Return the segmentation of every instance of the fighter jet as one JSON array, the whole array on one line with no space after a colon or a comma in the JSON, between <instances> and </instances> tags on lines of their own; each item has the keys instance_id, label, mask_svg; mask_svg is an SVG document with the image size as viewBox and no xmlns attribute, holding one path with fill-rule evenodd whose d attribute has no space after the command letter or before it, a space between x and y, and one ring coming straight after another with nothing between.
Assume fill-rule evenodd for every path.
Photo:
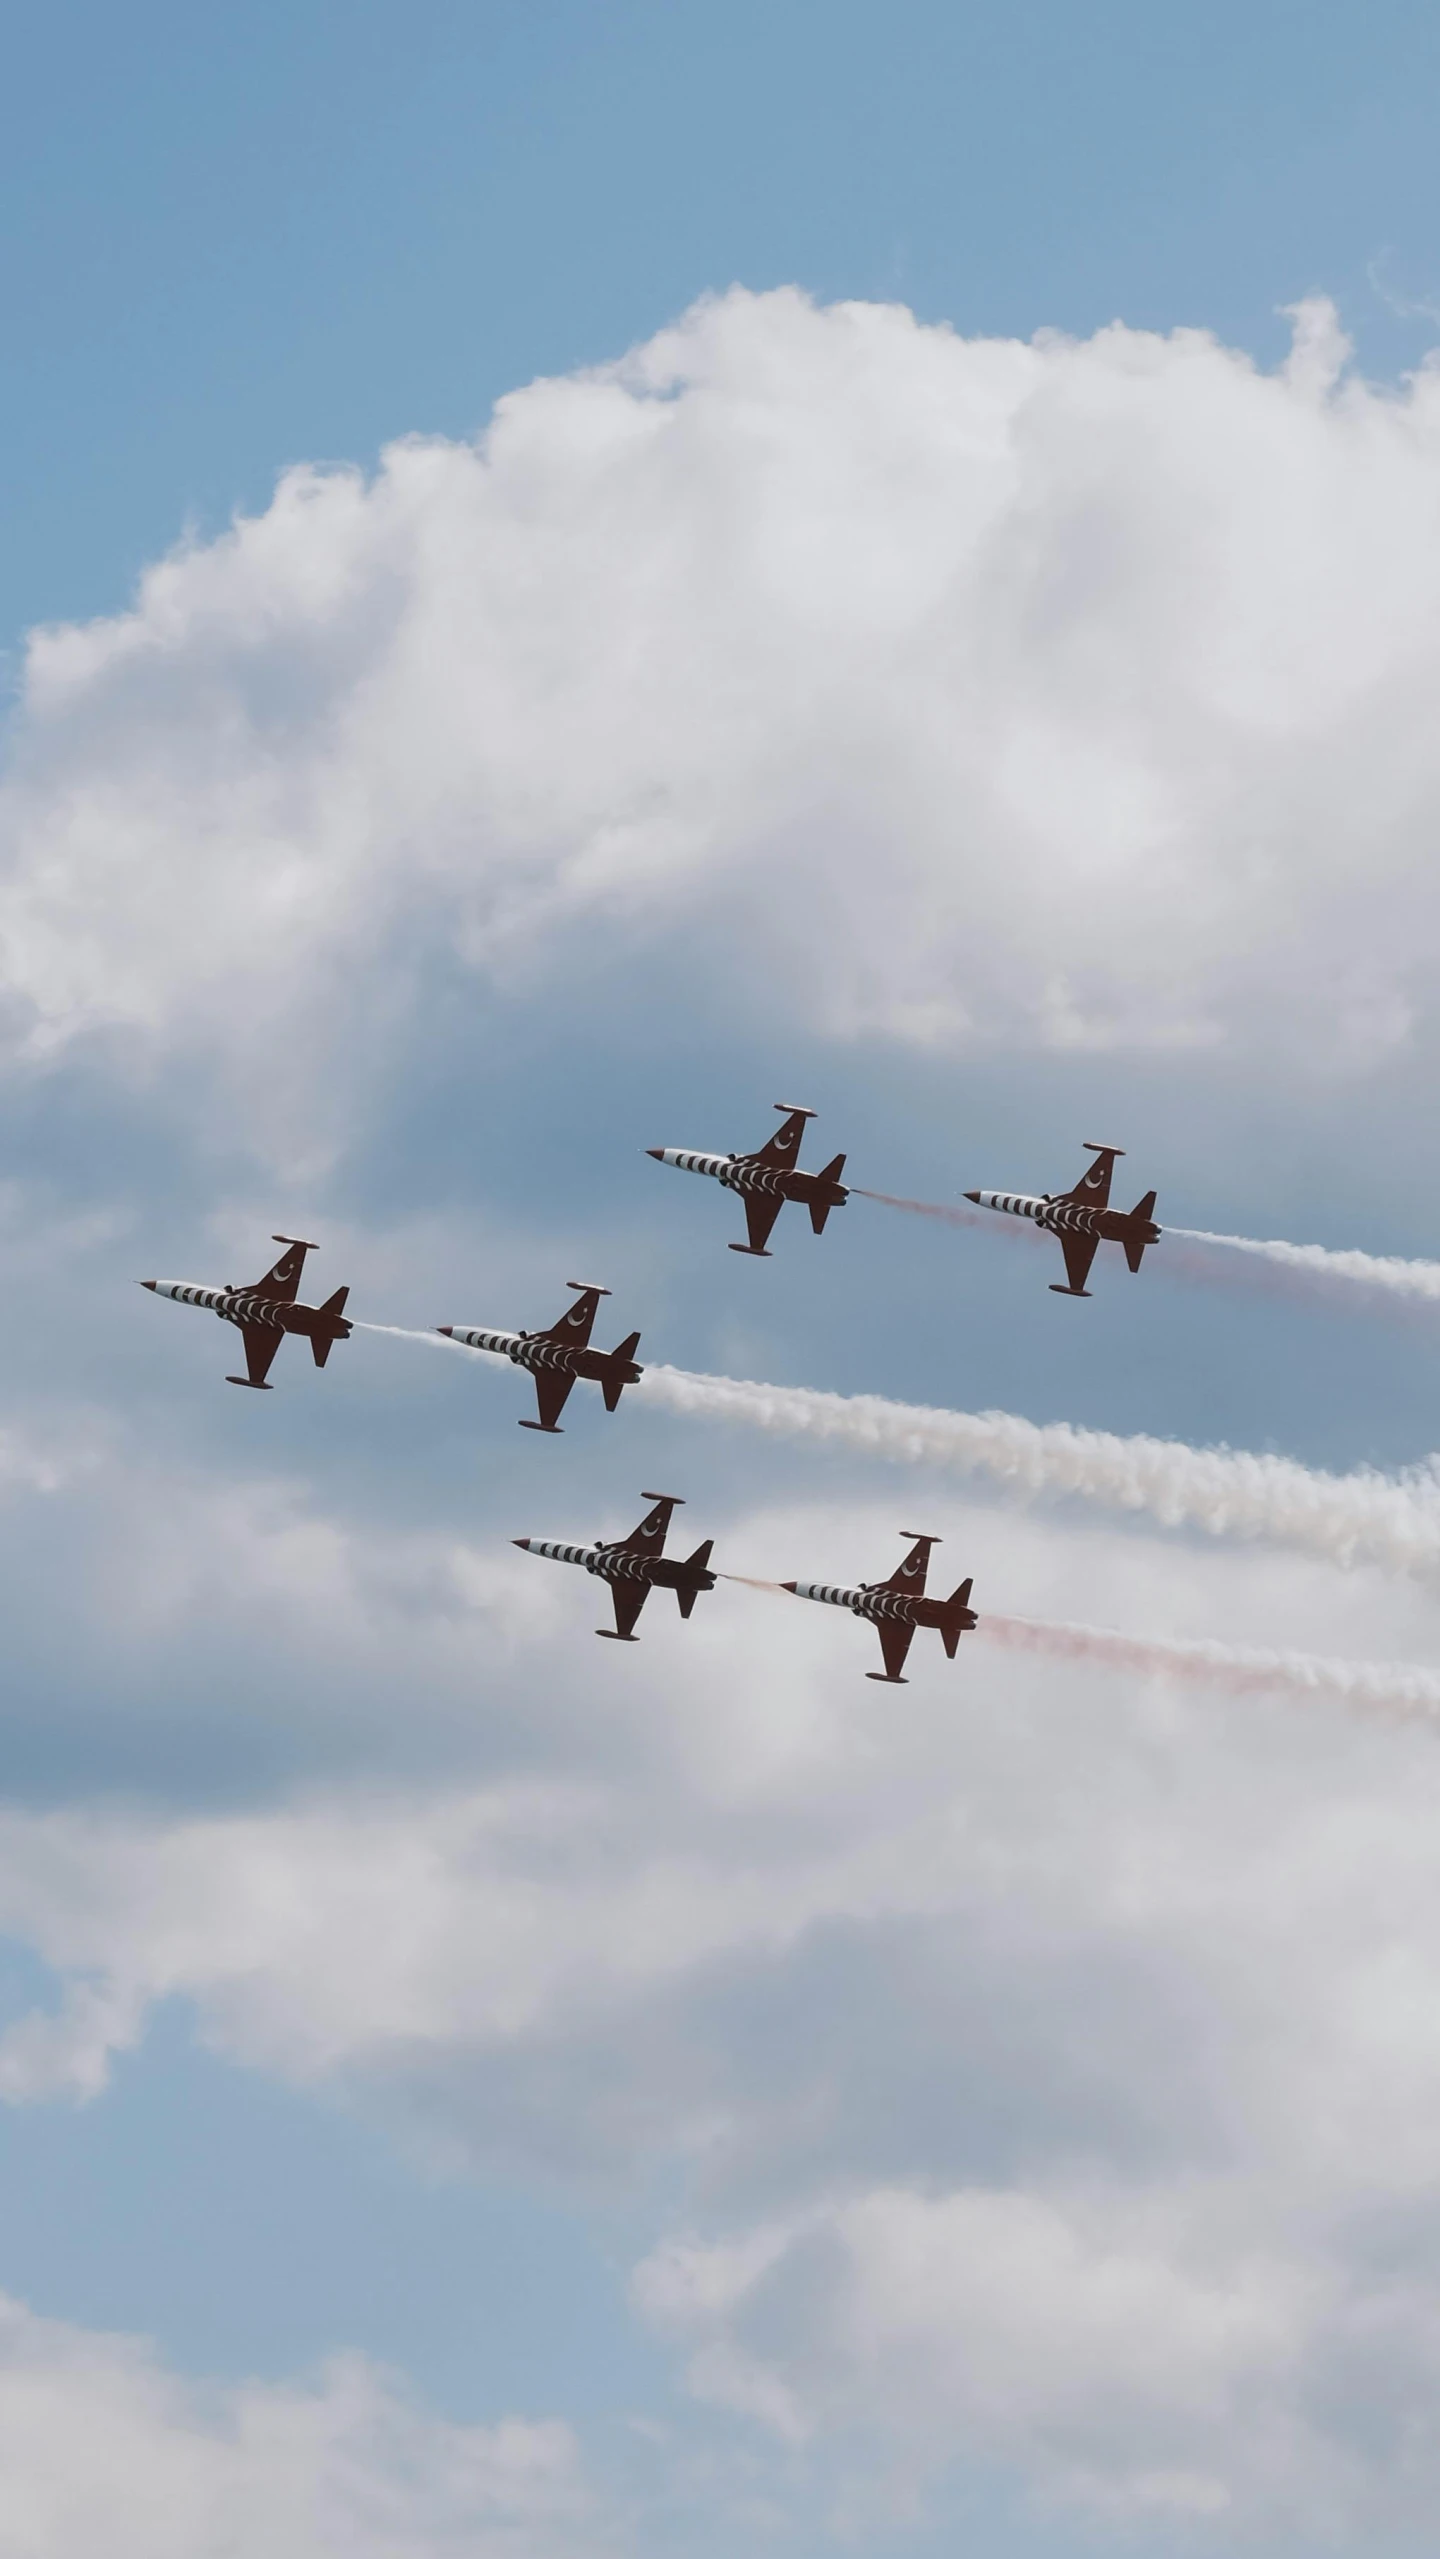
<instances>
[{"instance_id":1,"label":"fighter jet","mask_svg":"<svg viewBox=\"0 0 1440 2559\"><path fill-rule=\"evenodd\" d=\"M865 1676L889 1684L907 1684L901 1675L916 1628L938 1628L947 1656L954 1659L960 1635L976 1626L979 1620L969 1605L973 1577L967 1577L946 1601L924 1596L930 1550L940 1539L914 1532L899 1532L915 1541L909 1554L887 1581L852 1589L799 1581L786 1581L781 1587L808 1599L850 1608L857 1616L877 1625L885 1669Z\"/></svg>"},{"instance_id":2,"label":"fighter jet","mask_svg":"<svg viewBox=\"0 0 1440 2559\"><path fill-rule=\"evenodd\" d=\"M245 1377L227 1376L226 1382L268 1391L268 1372L284 1333L310 1337L315 1366L324 1368L334 1342L349 1338L353 1326L343 1313L349 1287L341 1287L319 1308L297 1303L296 1294L307 1253L317 1248L311 1243L276 1235L273 1239L287 1247L278 1262L259 1282L244 1288L228 1283L222 1288L148 1279L139 1284L162 1297L208 1308L241 1330L249 1373Z\"/></svg>"},{"instance_id":3,"label":"fighter jet","mask_svg":"<svg viewBox=\"0 0 1440 2559\"><path fill-rule=\"evenodd\" d=\"M575 1304L547 1330L535 1332L440 1326L440 1334L470 1347L502 1354L534 1375L539 1419L521 1421L519 1426L559 1435L559 1416L578 1377L601 1384L606 1410L614 1413L625 1385L638 1382L643 1372L633 1359L641 1335L634 1331L608 1355L588 1347L600 1299L611 1291L595 1285L570 1282L565 1285L580 1292Z\"/></svg>"},{"instance_id":4,"label":"fighter jet","mask_svg":"<svg viewBox=\"0 0 1440 2559\"><path fill-rule=\"evenodd\" d=\"M682 1618L689 1618L697 1594L715 1588L716 1575L708 1569L713 1540L706 1539L687 1559L666 1559L663 1549L670 1518L681 1497L641 1494L655 1506L626 1538L586 1546L519 1538L511 1541L524 1551L582 1566L611 1586L616 1623L614 1629L597 1629L595 1633L612 1640L635 1641L634 1627L651 1588L674 1589Z\"/></svg>"},{"instance_id":5,"label":"fighter jet","mask_svg":"<svg viewBox=\"0 0 1440 2559\"><path fill-rule=\"evenodd\" d=\"M1085 1298L1091 1294L1085 1284L1100 1240L1116 1241L1123 1246L1130 1271L1138 1273L1146 1247L1159 1239L1162 1229L1152 1221L1157 1193L1149 1191L1129 1214L1109 1208L1109 1197L1114 1165L1124 1150L1085 1142L1086 1149L1098 1159L1065 1194L1035 1196L975 1190L964 1195L974 1203L1031 1219L1060 1238L1067 1272L1067 1284L1051 1283L1052 1292Z\"/></svg>"},{"instance_id":6,"label":"fighter jet","mask_svg":"<svg viewBox=\"0 0 1440 2559\"><path fill-rule=\"evenodd\" d=\"M784 1202L790 1199L808 1206L814 1233L822 1234L831 1209L844 1204L850 1194L840 1180L846 1158L842 1152L819 1172L800 1172L796 1164L805 1121L817 1114L801 1106L774 1104L786 1117L765 1146L749 1154L717 1154L662 1148L647 1149L653 1158L676 1168L711 1175L744 1198L748 1232L747 1243L730 1243L731 1251L767 1258L768 1240Z\"/></svg>"}]
</instances>

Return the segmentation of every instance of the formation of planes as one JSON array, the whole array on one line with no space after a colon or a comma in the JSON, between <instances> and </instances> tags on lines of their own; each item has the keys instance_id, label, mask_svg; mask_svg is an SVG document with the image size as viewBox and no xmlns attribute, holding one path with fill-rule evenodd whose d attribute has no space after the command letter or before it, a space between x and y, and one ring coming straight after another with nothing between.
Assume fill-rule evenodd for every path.
<instances>
[{"instance_id":1,"label":"formation of planes","mask_svg":"<svg viewBox=\"0 0 1440 2559\"><path fill-rule=\"evenodd\" d=\"M591 1348L591 1337L605 1287L570 1281L575 1301L548 1327L536 1330L444 1325L436 1331L463 1346L503 1356L534 1377L538 1415L519 1426L554 1436L576 1381L598 1383L607 1413L644 1373L635 1358L641 1335L633 1330L609 1352ZM140 1285L161 1297L207 1309L240 1330L248 1372L225 1381L268 1392L270 1367L286 1333L309 1339L316 1367L323 1368L335 1343L351 1337L345 1286L317 1306L300 1302L298 1292L311 1242L277 1235L283 1254L261 1280L243 1287L146 1279ZM687 1557L666 1556L666 1537L681 1496L644 1493L651 1508L628 1536L584 1544L519 1537L512 1542L526 1552L582 1567L610 1588L615 1624L595 1631L610 1640L635 1641L635 1626L652 1589L674 1590L681 1617L689 1620L696 1598L722 1579L712 1568L713 1539L706 1539ZM787 1201L807 1206L815 1235L823 1234L829 1214L848 1200L842 1152L818 1172L802 1172L797 1161L809 1109L777 1103L783 1122L765 1145L745 1155L653 1147L646 1152L666 1165L711 1176L744 1200L748 1241L729 1250L768 1259L770 1235ZM1159 1240L1153 1189L1126 1213L1109 1206L1114 1167L1123 1150L1086 1143L1095 1160L1069 1192L1036 1194L975 1189L964 1195L978 1205L1030 1219L1061 1242L1067 1277L1053 1293L1088 1298L1087 1282L1100 1242L1119 1242L1131 1273L1139 1272L1146 1247ZM884 1668L865 1675L888 1684L904 1684L904 1666L917 1629L938 1630L947 1658L955 1658L960 1635L977 1627L969 1576L945 1599L927 1596L926 1583L934 1537L906 1530L911 1549L887 1579L852 1587L792 1579L771 1586L799 1597L843 1608L877 1628Z\"/></svg>"}]
</instances>

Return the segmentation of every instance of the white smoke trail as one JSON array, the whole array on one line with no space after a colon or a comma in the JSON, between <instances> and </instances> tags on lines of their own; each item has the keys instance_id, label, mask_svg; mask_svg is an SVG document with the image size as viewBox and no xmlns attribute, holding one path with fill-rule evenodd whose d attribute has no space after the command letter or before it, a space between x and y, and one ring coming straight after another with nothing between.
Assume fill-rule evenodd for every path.
<instances>
[{"instance_id":1,"label":"white smoke trail","mask_svg":"<svg viewBox=\"0 0 1440 2559\"><path fill-rule=\"evenodd\" d=\"M1392 1477L1367 1467L1340 1477L1285 1458L1138 1436L1127 1437L1055 1423L1041 1425L1001 1412L973 1414L688 1373L651 1365L635 1393L673 1412L733 1422L771 1434L845 1446L889 1460L998 1479L1021 1495L1084 1499L1111 1510L1148 1515L1165 1527L1198 1529L1213 1537L1272 1541L1344 1566L1362 1562L1422 1576L1440 1570L1440 1469L1431 1461Z\"/></svg>"},{"instance_id":2,"label":"white smoke trail","mask_svg":"<svg viewBox=\"0 0 1440 2559\"><path fill-rule=\"evenodd\" d=\"M1207 1639L1142 1639L1085 1625L998 1616L982 1611L975 1633L1002 1648L1219 1687L1234 1695L1263 1691L1334 1697L1344 1702L1440 1719L1440 1671L1402 1663L1372 1663L1320 1657L1293 1651L1234 1646Z\"/></svg>"},{"instance_id":3,"label":"white smoke trail","mask_svg":"<svg viewBox=\"0 0 1440 2559\"><path fill-rule=\"evenodd\" d=\"M1375 1256L1359 1250L1334 1250L1319 1246L1168 1227L1164 1236L1262 1261L1324 1287L1328 1284L1347 1294L1358 1288L1434 1306L1440 1304L1440 1263L1389 1256Z\"/></svg>"},{"instance_id":4,"label":"white smoke trail","mask_svg":"<svg viewBox=\"0 0 1440 2559\"><path fill-rule=\"evenodd\" d=\"M1338 1476L1277 1456L1084 1429L1064 1423L1036 1424L1005 1412L968 1413L699 1374L652 1364L632 1392L676 1414L734 1422L772 1435L842 1445L890 1461L997 1479L1022 1496L1082 1499L1111 1510L1148 1515L1166 1528L1196 1528L1213 1537L1274 1542L1346 1567L1358 1563L1423 1576L1440 1570L1440 1465L1432 1459L1391 1477L1369 1467ZM437 1333L367 1324L362 1328L472 1357L490 1357Z\"/></svg>"}]
</instances>

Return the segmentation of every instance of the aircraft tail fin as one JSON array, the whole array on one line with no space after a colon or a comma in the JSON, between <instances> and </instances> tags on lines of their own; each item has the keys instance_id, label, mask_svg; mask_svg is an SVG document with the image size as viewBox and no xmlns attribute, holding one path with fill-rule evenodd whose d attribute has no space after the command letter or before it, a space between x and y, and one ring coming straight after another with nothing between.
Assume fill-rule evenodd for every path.
<instances>
[{"instance_id":1,"label":"aircraft tail fin","mask_svg":"<svg viewBox=\"0 0 1440 2559\"><path fill-rule=\"evenodd\" d=\"M348 1337L350 1329L343 1312L348 1296L348 1285L339 1289L317 1310L320 1316L331 1320L327 1330L311 1335L313 1357L317 1368L324 1368L334 1341Z\"/></svg>"},{"instance_id":2,"label":"aircraft tail fin","mask_svg":"<svg viewBox=\"0 0 1440 2559\"><path fill-rule=\"evenodd\" d=\"M831 1208L839 1203L832 1199L816 1198L810 1202L810 1214L813 1231L818 1235L822 1234ZM835 1157L816 1177L819 1182L839 1185L847 1156L842 1152Z\"/></svg>"},{"instance_id":3,"label":"aircraft tail fin","mask_svg":"<svg viewBox=\"0 0 1440 2559\"><path fill-rule=\"evenodd\" d=\"M954 1659L960 1635L976 1622L969 1605L974 1576L967 1576L957 1588L946 1605L946 1615L940 1629L947 1658Z\"/></svg>"},{"instance_id":4,"label":"aircraft tail fin","mask_svg":"<svg viewBox=\"0 0 1440 2559\"><path fill-rule=\"evenodd\" d=\"M704 1540L686 1561L689 1566L703 1571L708 1569L711 1554L713 1550L713 1539ZM678 1589L676 1595L681 1617L689 1620L698 1592L694 1587Z\"/></svg>"},{"instance_id":5,"label":"aircraft tail fin","mask_svg":"<svg viewBox=\"0 0 1440 2559\"><path fill-rule=\"evenodd\" d=\"M612 1413L616 1410L625 1385L632 1381L626 1378L624 1370L634 1362L634 1356L641 1336L637 1331L628 1336L609 1356L609 1372L602 1381L602 1394L606 1410Z\"/></svg>"},{"instance_id":6,"label":"aircraft tail fin","mask_svg":"<svg viewBox=\"0 0 1440 2559\"><path fill-rule=\"evenodd\" d=\"M1132 1273L1140 1271L1144 1252L1151 1238L1138 1233L1125 1239L1124 1249L1128 1267ZM1135 1226L1152 1223L1157 1193L1152 1189L1136 1206L1131 1215Z\"/></svg>"}]
</instances>

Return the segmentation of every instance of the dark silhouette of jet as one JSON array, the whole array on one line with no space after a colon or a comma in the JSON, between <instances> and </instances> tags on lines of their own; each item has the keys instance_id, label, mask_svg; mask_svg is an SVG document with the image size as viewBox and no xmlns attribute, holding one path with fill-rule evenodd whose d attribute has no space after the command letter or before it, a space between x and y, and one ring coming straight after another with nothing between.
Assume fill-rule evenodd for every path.
<instances>
[{"instance_id":1,"label":"dark silhouette of jet","mask_svg":"<svg viewBox=\"0 0 1440 2559\"><path fill-rule=\"evenodd\" d=\"M925 1588L930 1550L941 1540L914 1532L900 1533L915 1540L910 1552L887 1581L850 1588L787 1580L781 1587L801 1597L844 1607L877 1626L884 1664L883 1671L865 1674L869 1679L902 1685L904 1666L915 1631L922 1626L939 1630L947 1656L954 1659L960 1635L976 1626L979 1619L969 1605L973 1577L967 1577L947 1600L926 1597Z\"/></svg>"},{"instance_id":2,"label":"dark silhouette of jet","mask_svg":"<svg viewBox=\"0 0 1440 2559\"><path fill-rule=\"evenodd\" d=\"M324 1368L334 1342L349 1338L352 1328L344 1313L349 1287L341 1287L319 1308L298 1303L296 1295L307 1253L317 1248L311 1243L276 1235L273 1239L286 1247L279 1261L261 1280L249 1287L216 1287L148 1279L139 1284L162 1297L207 1308L241 1330L248 1370L246 1377L227 1376L226 1382L268 1391L268 1373L283 1336L288 1333L309 1337L316 1367Z\"/></svg>"},{"instance_id":3,"label":"dark silhouette of jet","mask_svg":"<svg viewBox=\"0 0 1440 2559\"><path fill-rule=\"evenodd\" d=\"M1085 1298L1091 1294L1085 1285L1100 1240L1120 1242L1131 1273L1139 1271L1145 1248L1159 1239L1162 1231L1153 1221L1156 1193L1150 1190L1129 1213L1110 1209L1109 1198L1114 1165L1124 1150L1087 1143L1085 1148L1097 1158L1071 1190L1063 1194L1035 1196L974 1190L964 1196L974 1203L1028 1218L1060 1239L1067 1272L1067 1284L1051 1283L1052 1292Z\"/></svg>"},{"instance_id":4,"label":"dark silhouette of jet","mask_svg":"<svg viewBox=\"0 0 1440 2559\"><path fill-rule=\"evenodd\" d=\"M808 1206L814 1233L822 1234L831 1209L844 1204L850 1194L840 1180L846 1158L842 1152L819 1172L800 1172L796 1162L806 1120L817 1114L802 1107L777 1104L773 1107L786 1114L781 1126L763 1147L750 1154L720 1154L661 1148L646 1150L654 1159L687 1171L708 1174L743 1197L749 1238L745 1244L731 1243L729 1250L767 1258L768 1240L783 1205L792 1200Z\"/></svg>"},{"instance_id":5,"label":"dark silhouette of jet","mask_svg":"<svg viewBox=\"0 0 1440 2559\"><path fill-rule=\"evenodd\" d=\"M655 1506L627 1538L587 1546L520 1538L511 1541L524 1551L579 1565L611 1586L616 1625L595 1632L612 1640L638 1640L632 1632L652 1588L669 1588L676 1592L681 1617L689 1619L697 1594L714 1588L717 1576L708 1569L714 1540L707 1539L686 1559L666 1558L663 1551L670 1518L681 1497L641 1494Z\"/></svg>"},{"instance_id":6,"label":"dark silhouette of jet","mask_svg":"<svg viewBox=\"0 0 1440 2559\"><path fill-rule=\"evenodd\" d=\"M575 1303L548 1329L536 1332L442 1326L436 1329L443 1335L470 1347L501 1354L533 1374L537 1393L538 1420L521 1420L519 1427L559 1434L559 1418L577 1378L600 1384L607 1412L615 1412L624 1386L638 1382L643 1372L633 1359L641 1336L634 1331L609 1354L590 1349L590 1337L601 1297L611 1293L607 1288L570 1281L567 1286L580 1292Z\"/></svg>"}]
</instances>

